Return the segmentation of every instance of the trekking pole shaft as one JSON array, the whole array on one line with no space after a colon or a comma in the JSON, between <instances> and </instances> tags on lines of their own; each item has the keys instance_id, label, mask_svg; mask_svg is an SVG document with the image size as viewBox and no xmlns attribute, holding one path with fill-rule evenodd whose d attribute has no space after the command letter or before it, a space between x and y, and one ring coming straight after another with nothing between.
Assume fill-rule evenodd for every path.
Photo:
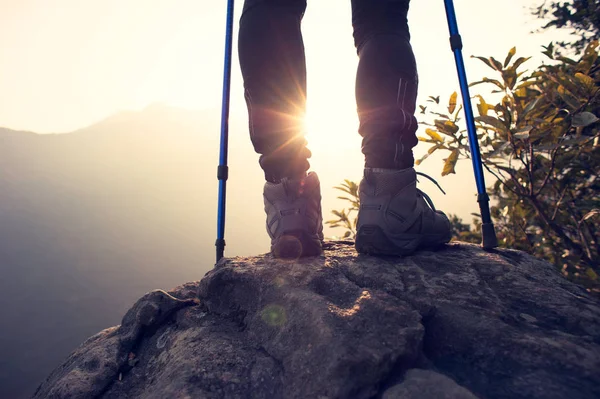
<instances>
[{"instance_id":1,"label":"trekking pole shaft","mask_svg":"<svg viewBox=\"0 0 600 399\"><path fill-rule=\"evenodd\" d=\"M226 189L226 184L228 177L228 168L227 164L228 158L229 109L230 105L231 68L233 33L233 22L234 0L228 0L227 6L226 27L223 86L222 103L221 126L220 154L217 175L219 181L218 206L216 252L216 257L217 263L224 255L225 241L224 237L225 231Z\"/></svg>"},{"instance_id":2,"label":"trekking pole shaft","mask_svg":"<svg viewBox=\"0 0 600 399\"><path fill-rule=\"evenodd\" d=\"M454 54L463 101L469 139L471 157L474 170L476 183L478 194L478 200L482 221L482 235L483 247L487 249L497 247L497 240L489 209L489 197L486 190L480 151L469 90L464 61L462 55L462 40L458 30L458 26L453 1L451 0L444 0L450 35L450 40L451 48Z\"/></svg>"}]
</instances>

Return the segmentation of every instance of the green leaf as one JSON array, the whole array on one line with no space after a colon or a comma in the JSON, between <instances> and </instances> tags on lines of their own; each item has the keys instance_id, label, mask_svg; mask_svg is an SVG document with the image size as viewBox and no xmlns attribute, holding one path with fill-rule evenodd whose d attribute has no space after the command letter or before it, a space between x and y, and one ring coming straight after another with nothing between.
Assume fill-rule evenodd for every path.
<instances>
[{"instance_id":1,"label":"green leaf","mask_svg":"<svg viewBox=\"0 0 600 399\"><path fill-rule=\"evenodd\" d=\"M439 142L444 142L443 138L434 130L432 129L426 129L426 134L431 137L434 141Z\"/></svg>"},{"instance_id":2,"label":"green leaf","mask_svg":"<svg viewBox=\"0 0 600 399\"><path fill-rule=\"evenodd\" d=\"M495 112L501 116L500 118L496 118L502 125L504 130L502 130L505 134L508 129L507 126L509 126L512 122L512 116L511 112L508 108L501 104L496 104L494 107ZM481 117L484 118L488 118L486 117Z\"/></svg>"},{"instance_id":3,"label":"green leaf","mask_svg":"<svg viewBox=\"0 0 600 399\"><path fill-rule=\"evenodd\" d=\"M503 91L507 88L499 81L495 79L484 78L480 81L479 81L472 83L468 86L473 86L484 83L491 83L495 85L501 89Z\"/></svg>"},{"instance_id":4,"label":"green leaf","mask_svg":"<svg viewBox=\"0 0 600 399\"><path fill-rule=\"evenodd\" d=\"M344 208L342 211L332 210L331 212L336 216L340 218L340 220L344 220L347 219L347 216Z\"/></svg>"},{"instance_id":5,"label":"green leaf","mask_svg":"<svg viewBox=\"0 0 600 399\"><path fill-rule=\"evenodd\" d=\"M459 121L460 120L460 116L461 112L463 109L463 104L459 105L457 110L456 111L454 121L455 123Z\"/></svg>"},{"instance_id":6,"label":"green leaf","mask_svg":"<svg viewBox=\"0 0 600 399\"><path fill-rule=\"evenodd\" d=\"M346 231L346 232L343 237L343 238L347 238L350 237L351 233L351 231Z\"/></svg>"},{"instance_id":7,"label":"green leaf","mask_svg":"<svg viewBox=\"0 0 600 399\"><path fill-rule=\"evenodd\" d=\"M593 209L589 212L582 218L580 223L589 219L593 217L593 216L600 215L600 209Z\"/></svg>"},{"instance_id":8,"label":"green leaf","mask_svg":"<svg viewBox=\"0 0 600 399\"><path fill-rule=\"evenodd\" d=\"M439 104L440 97L438 95L437 97L429 96L428 102L436 102L434 103Z\"/></svg>"},{"instance_id":9,"label":"green leaf","mask_svg":"<svg viewBox=\"0 0 600 399\"><path fill-rule=\"evenodd\" d=\"M547 46L543 46L541 47L545 49L545 51L541 53L543 54L550 58L550 59L554 59L554 46L552 42Z\"/></svg>"},{"instance_id":10,"label":"green leaf","mask_svg":"<svg viewBox=\"0 0 600 399\"><path fill-rule=\"evenodd\" d=\"M435 120L435 127L438 129L439 133L440 133L453 137L456 132L458 132L459 128L453 121L447 120Z\"/></svg>"},{"instance_id":11,"label":"green leaf","mask_svg":"<svg viewBox=\"0 0 600 399\"><path fill-rule=\"evenodd\" d=\"M453 121L447 121L444 123L444 127L445 125L447 131L453 135L457 132L458 132L459 128Z\"/></svg>"},{"instance_id":12,"label":"green leaf","mask_svg":"<svg viewBox=\"0 0 600 399\"><path fill-rule=\"evenodd\" d=\"M526 80L528 81L523 81L517 86L516 90L517 90L530 87L530 86L539 85L539 82L538 82L534 80Z\"/></svg>"},{"instance_id":13,"label":"green leaf","mask_svg":"<svg viewBox=\"0 0 600 399\"><path fill-rule=\"evenodd\" d=\"M428 150L428 154L431 154L438 149L442 147L441 145L434 145L436 146L431 146Z\"/></svg>"},{"instance_id":14,"label":"green leaf","mask_svg":"<svg viewBox=\"0 0 600 399\"><path fill-rule=\"evenodd\" d=\"M445 176L449 174L455 174L455 167L458 160L459 151L456 149L451 152L451 153L449 157L444 160L445 161L442 173L442 176Z\"/></svg>"},{"instance_id":15,"label":"green leaf","mask_svg":"<svg viewBox=\"0 0 600 399\"><path fill-rule=\"evenodd\" d=\"M516 70L519 66L530 59L532 58L530 57L521 57L517 59L512 66L512 70L513 68L516 72Z\"/></svg>"},{"instance_id":16,"label":"green leaf","mask_svg":"<svg viewBox=\"0 0 600 399\"><path fill-rule=\"evenodd\" d=\"M483 62L491 68L493 69L493 67L490 61L487 59L483 57L479 56L471 56L471 58L475 58L478 59Z\"/></svg>"},{"instance_id":17,"label":"green leaf","mask_svg":"<svg viewBox=\"0 0 600 399\"><path fill-rule=\"evenodd\" d=\"M478 107L479 114L484 116L487 115L490 108L490 106L489 106L481 95L477 95L478 98L479 96L479 104L477 104L477 109Z\"/></svg>"},{"instance_id":18,"label":"green leaf","mask_svg":"<svg viewBox=\"0 0 600 399\"><path fill-rule=\"evenodd\" d=\"M417 160L415 160L415 164L418 165L419 165L425 160L429 157L430 154L428 153L424 155L424 156Z\"/></svg>"},{"instance_id":19,"label":"green leaf","mask_svg":"<svg viewBox=\"0 0 600 399\"><path fill-rule=\"evenodd\" d=\"M500 72L503 70L502 64L494 58L492 57L490 57L490 61L492 62L493 66L493 68Z\"/></svg>"},{"instance_id":20,"label":"green leaf","mask_svg":"<svg viewBox=\"0 0 600 399\"><path fill-rule=\"evenodd\" d=\"M585 74L578 72L575 75L576 79L583 84L586 88L586 89L591 90L595 89L595 83L593 78Z\"/></svg>"},{"instance_id":21,"label":"green leaf","mask_svg":"<svg viewBox=\"0 0 600 399\"><path fill-rule=\"evenodd\" d=\"M577 65L577 61L574 60L570 58L562 56L559 56L555 58L567 64L572 65Z\"/></svg>"},{"instance_id":22,"label":"green leaf","mask_svg":"<svg viewBox=\"0 0 600 399\"><path fill-rule=\"evenodd\" d=\"M586 271L586 275L592 280L595 281L598 279L598 275L597 274L593 269L588 267Z\"/></svg>"},{"instance_id":23,"label":"green leaf","mask_svg":"<svg viewBox=\"0 0 600 399\"><path fill-rule=\"evenodd\" d=\"M528 139L530 134L531 129L532 131L532 126L527 126L523 128L514 133L513 136L515 139L524 140Z\"/></svg>"},{"instance_id":24,"label":"green leaf","mask_svg":"<svg viewBox=\"0 0 600 399\"><path fill-rule=\"evenodd\" d=\"M493 158L498 157L503 158L504 156L503 151L507 148L509 147L510 143L508 140L501 145L493 151L488 153L484 154L486 158Z\"/></svg>"},{"instance_id":25,"label":"green leaf","mask_svg":"<svg viewBox=\"0 0 600 399\"><path fill-rule=\"evenodd\" d=\"M505 133L508 133L508 129L506 125L501 122L498 118L491 116L487 115L483 115L475 118L476 121L479 121L490 126L494 127L497 131Z\"/></svg>"},{"instance_id":26,"label":"green leaf","mask_svg":"<svg viewBox=\"0 0 600 399\"><path fill-rule=\"evenodd\" d=\"M533 110L536 106L540 100L540 97L536 97L533 101L530 101L524 109L520 116L523 120L527 115L527 114Z\"/></svg>"},{"instance_id":27,"label":"green leaf","mask_svg":"<svg viewBox=\"0 0 600 399\"><path fill-rule=\"evenodd\" d=\"M448 108L449 113L451 114L455 111L457 103L457 91L453 92L451 96L450 96Z\"/></svg>"},{"instance_id":28,"label":"green leaf","mask_svg":"<svg viewBox=\"0 0 600 399\"><path fill-rule=\"evenodd\" d=\"M513 47L509 52L506 58L504 63L504 67L506 67L509 65L510 61L512 58L516 53L516 47Z\"/></svg>"},{"instance_id":29,"label":"green leaf","mask_svg":"<svg viewBox=\"0 0 600 399\"><path fill-rule=\"evenodd\" d=\"M573 114L571 126L576 127L585 127L590 125L600 120L600 119L590 112L582 112L574 115Z\"/></svg>"}]
</instances>

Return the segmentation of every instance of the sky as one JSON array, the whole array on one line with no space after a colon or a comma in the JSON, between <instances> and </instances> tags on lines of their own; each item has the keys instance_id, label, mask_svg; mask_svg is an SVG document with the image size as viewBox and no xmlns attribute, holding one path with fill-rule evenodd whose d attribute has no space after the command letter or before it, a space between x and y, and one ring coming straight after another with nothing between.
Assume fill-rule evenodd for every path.
<instances>
[{"instance_id":1,"label":"sky","mask_svg":"<svg viewBox=\"0 0 600 399\"><path fill-rule=\"evenodd\" d=\"M144 109L155 102L193 110L208 109L218 118L221 106L226 2L207 0L0 0L0 127L44 133L60 133L73 131L95 123L119 111ZM323 172L322 186L331 187L345 178L360 179L362 160L354 94L355 73L358 59L353 45L350 0L309 0L302 27L306 49L308 76L308 95L307 136L312 154L312 167ZM469 81L490 75L489 69L471 55L492 56L503 60L510 48L516 46L518 55L535 56L525 66L533 68L542 61L541 47L559 36L551 32L532 34L542 23L530 15L529 8L539 4L541 0L505 0L501 1L455 0L458 25L464 44L463 54ZM409 17L412 40L420 77L419 104L424 104L429 95L441 95L443 100L459 88L453 55L449 48L448 29L443 0L412 1ZM459 163L457 174L443 178L440 183L455 190L444 198L438 192L430 194L435 201L451 202L455 211L464 217L477 210L474 181L469 161ZM237 54L237 31L243 1L238 0L235 5L235 25L230 119L233 125L243 127L231 132L233 140L246 140L244 151L251 152L247 129L247 116ZM443 153L422 164L422 170L440 179ZM421 145L414 150L417 158L429 147ZM198 134L219 135L218 131L205 131Z\"/></svg>"},{"instance_id":2,"label":"sky","mask_svg":"<svg viewBox=\"0 0 600 399\"><path fill-rule=\"evenodd\" d=\"M226 1L192 0L19 0L0 0L0 126L46 133L71 131L93 123L121 110L141 109L152 103L158 102L189 108L220 108ZM309 75L309 113L314 120L324 119L318 110L334 102L338 111L347 118L354 119L354 75L358 60L353 45L349 0L310 1L303 23ZM530 16L526 8L541 1L521 0L488 1L470 0L455 0L459 27L465 46L463 52L471 81L486 72L469 55L492 55L502 58L514 44L522 54L539 53L540 45L548 43L547 35L528 33L540 23ZM457 87L454 61L448 45L448 30L442 1L425 0L412 2L409 18L421 79L420 98L435 93L450 93ZM237 55L233 55L232 118L246 118ZM236 1L236 36L242 1Z\"/></svg>"}]
</instances>

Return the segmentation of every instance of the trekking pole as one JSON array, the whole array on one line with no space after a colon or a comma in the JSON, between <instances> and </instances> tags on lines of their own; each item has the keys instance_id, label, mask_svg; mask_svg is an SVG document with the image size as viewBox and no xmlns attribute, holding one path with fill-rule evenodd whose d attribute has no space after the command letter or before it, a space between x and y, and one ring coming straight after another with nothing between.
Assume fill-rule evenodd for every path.
<instances>
[{"instance_id":1,"label":"trekking pole","mask_svg":"<svg viewBox=\"0 0 600 399\"><path fill-rule=\"evenodd\" d=\"M219 181L218 206L217 229L216 252L216 261L218 262L224 255L225 241L224 237L225 227L226 182L228 178L228 168L227 164L228 146L228 130L230 98L231 70L234 6L234 0L228 0L227 7L224 70L221 124L220 157L218 166L217 177Z\"/></svg>"},{"instance_id":2,"label":"trekking pole","mask_svg":"<svg viewBox=\"0 0 600 399\"><path fill-rule=\"evenodd\" d=\"M489 197L486 191L481 158L478 142L468 86L462 52L462 40L458 30L457 21L453 1L451 0L444 0L450 35L451 50L453 51L456 63L464 107L464 111L466 119L469 139L471 156L475 174L475 178L478 192L478 200L482 221L482 244L483 248L488 249L494 248L498 246L494 227L491 219L489 205Z\"/></svg>"}]
</instances>

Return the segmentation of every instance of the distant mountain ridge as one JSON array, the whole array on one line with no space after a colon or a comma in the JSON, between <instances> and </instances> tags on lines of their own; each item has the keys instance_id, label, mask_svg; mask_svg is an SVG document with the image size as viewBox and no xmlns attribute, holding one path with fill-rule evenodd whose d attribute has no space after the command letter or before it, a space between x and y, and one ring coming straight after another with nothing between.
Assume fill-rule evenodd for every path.
<instances>
[{"instance_id":1,"label":"distant mountain ridge","mask_svg":"<svg viewBox=\"0 0 600 399\"><path fill-rule=\"evenodd\" d=\"M213 261L216 223L219 115L213 112L189 111L155 104L139 112L122 112L89 126L70 133L44 134L0 128L0 288L10 304L0 307L0 319L6 327L0 330L0 397L26 398L51 368L89 335L103 326L116 322L133 299L154 288L168 289L187 281L201 278ZM237 240L236 251L258 252L266 248L266 236L252 234L251 228L262 229L262 213L249 215L245 207L261 210L260 170L245 172L243 165L256 160L238 156L233 162L248 175L230 191L233 197L244 195L247 199L243 204L229 203L229 217L244 225L248 222L248 232L228 231L229 244ZM231 146L247 146L249 142L236 139ZM247 134L241 126L231 134ZM256 195L248 196L244 190L250 190Z\"/></svg>"},{"instance_id":2,"label":"distant mountain ridge","mask_svg":"<svg viewBox=\"0 0 600 399\"><path fill-rule=\"evenodd\" d=\"M24 131L14 130L6 128L0 127L0 138L21 137L24 135L36 135L36 133L28 131Z\"/></svg>"}]
</instances>

